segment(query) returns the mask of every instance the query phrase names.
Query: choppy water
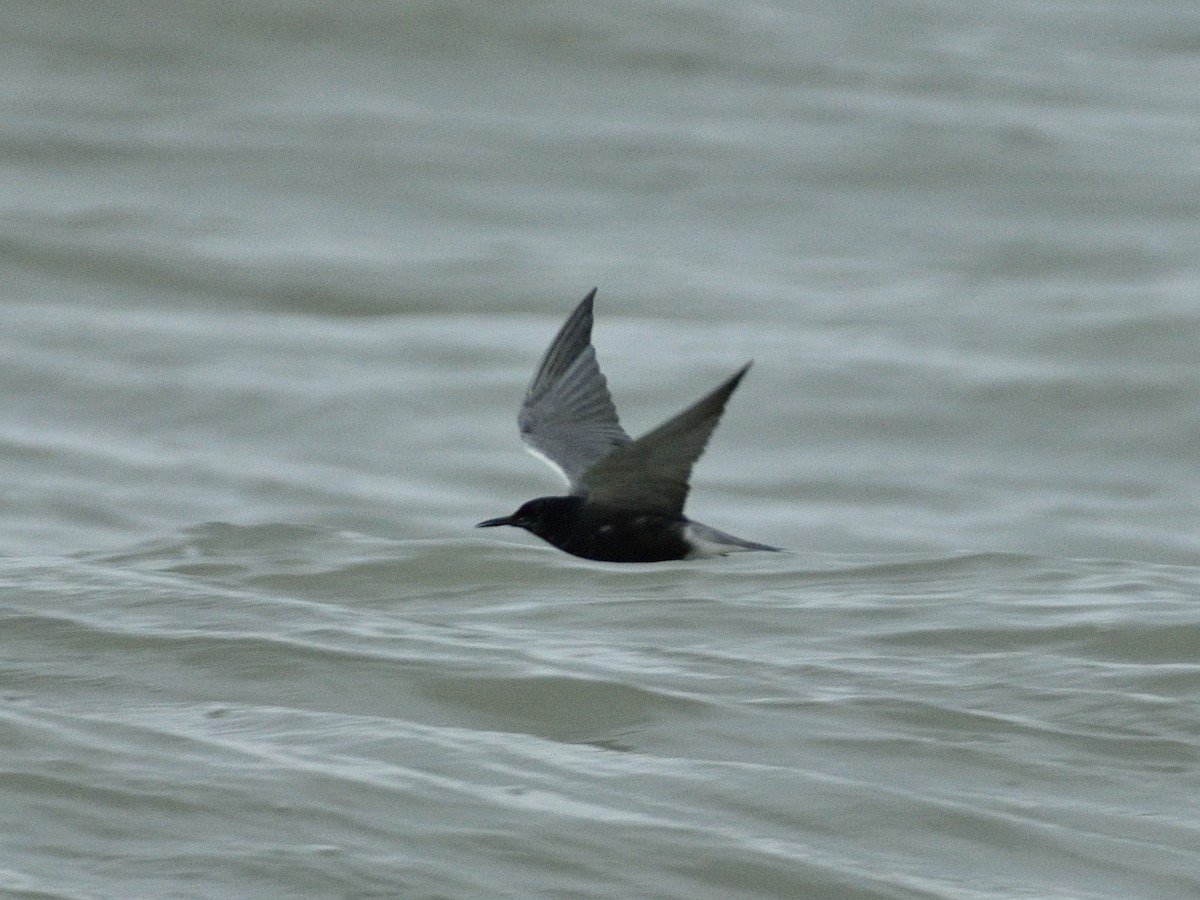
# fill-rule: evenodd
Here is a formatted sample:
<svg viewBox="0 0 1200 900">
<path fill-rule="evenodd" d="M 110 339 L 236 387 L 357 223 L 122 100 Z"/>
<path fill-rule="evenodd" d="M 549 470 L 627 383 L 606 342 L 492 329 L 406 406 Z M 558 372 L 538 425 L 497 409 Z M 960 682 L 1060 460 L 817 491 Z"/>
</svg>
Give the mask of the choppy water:
<svg viewBox="0 0 1200 900">
<path fill-rule="evenodd" d="M 0 895 L 19 897 L 1191 898 L 1200 895 L 1200 353 L 1200 16 L 1193 4 L 441 3 L 121 3 L 70 15 L 57 3 L 9 2 L 0 11 L 0 384 Z M 649 429 L 751 358 L 757 360 L 696 473 L 690 511 L 700 520 L 791 551 L 639 568 L 566 558 L 523 534 L 476 533 L 470 526 L 557 486 L 516 441 L 515 406 L 538 355 L 574 302 L 598 284 L 596 344 L 628 431 Z"/>
</svg>

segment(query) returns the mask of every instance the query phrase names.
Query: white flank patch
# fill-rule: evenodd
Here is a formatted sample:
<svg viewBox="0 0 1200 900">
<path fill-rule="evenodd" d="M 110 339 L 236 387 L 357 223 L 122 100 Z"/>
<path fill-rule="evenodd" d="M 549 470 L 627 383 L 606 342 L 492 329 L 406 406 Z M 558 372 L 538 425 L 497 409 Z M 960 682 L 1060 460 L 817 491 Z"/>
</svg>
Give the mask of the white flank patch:
<svg viewBox="0 0 1200 900">
<path fill-rule="evenodd" d="M 686 558 L 692 559 L 726 555 L 731 552 L 746 551 L 752 549 L 736 538 L 718 530 L 695 522 L 690 522 L 683 528 L 683 537 L 693 546 Z"/>
</svg>

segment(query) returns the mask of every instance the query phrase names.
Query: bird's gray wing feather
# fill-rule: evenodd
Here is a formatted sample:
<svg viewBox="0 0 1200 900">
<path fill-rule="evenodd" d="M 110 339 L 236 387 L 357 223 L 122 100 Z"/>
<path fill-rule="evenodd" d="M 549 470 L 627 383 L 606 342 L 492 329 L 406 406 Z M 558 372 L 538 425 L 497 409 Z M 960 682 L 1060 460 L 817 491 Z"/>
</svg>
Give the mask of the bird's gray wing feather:
<svg viewBox="0 0 1200 900">
<path fill-rule="evenodd" d="M 521 437 L 532 453 L 550 464 L 565 477 L 573 493 L 584 493 L 580 480 L 583 472 L 616 448 L 630 443 L 630 439 L 619 423 L 616 411 L 591 343 L 592 309 L 595 293 L 594 288 L 581 302 L 566 321 L 548 348 L 529 385 L 518 418 Z"/>
<path fill-rule="evenodd" d="M 706 396 L 656 429 L 604 456 L 582 474 L 581 479 L 590 503 L 669 515 L 681 515 L 687 497 L 692 467 L 703 451 L 724 410 L 726 402 L 752 364 L 748 364 Z"/>
</svg>

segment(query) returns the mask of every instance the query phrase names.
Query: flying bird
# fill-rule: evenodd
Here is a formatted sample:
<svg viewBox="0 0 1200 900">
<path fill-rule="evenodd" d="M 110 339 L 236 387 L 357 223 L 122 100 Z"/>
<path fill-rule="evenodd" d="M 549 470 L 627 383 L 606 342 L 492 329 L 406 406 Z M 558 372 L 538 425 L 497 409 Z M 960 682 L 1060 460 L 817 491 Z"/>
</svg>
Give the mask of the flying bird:
<svg viewBox="0 0 1200 900">
<path fill-rule="evenodd" d="M 546 351 L 528 387 L 517 419 L 522 439 L 531 453 L 551 465 L 567 482 L 569 494 L 531 499 L 510 515 L 481 521 L 476 527 L 512 526 L 525 529 L 565 552 L 584 558 L 613 562 L 650 562 L 722 555 L 738 551 L 775 551 L 779 548 L 745 540 L 686 518 L 683 513 L 692 467 L 702 453 L 730 397 L 750 367 L 748 363 L 706 396 L 646 435 L 632 441 L 621 426 L 591 341 L 595 289 L 591 290 L 570 315 Z"/>
</svg>

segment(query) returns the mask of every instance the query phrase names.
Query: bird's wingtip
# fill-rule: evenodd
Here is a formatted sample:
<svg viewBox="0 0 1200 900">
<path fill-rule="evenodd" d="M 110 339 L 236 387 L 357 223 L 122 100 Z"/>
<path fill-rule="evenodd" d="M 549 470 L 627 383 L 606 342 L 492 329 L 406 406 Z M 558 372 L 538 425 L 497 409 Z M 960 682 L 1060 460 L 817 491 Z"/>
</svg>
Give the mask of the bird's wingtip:
<svg viewBox="0 0 1200 900">
<path fill-rule="evenodd" d="M 731 385 L 733 389 L 738 385 L 753 365 L 753 360 L 750 360 L 733 373 L 725 382 L 726 385 Z"/>
</svg>

